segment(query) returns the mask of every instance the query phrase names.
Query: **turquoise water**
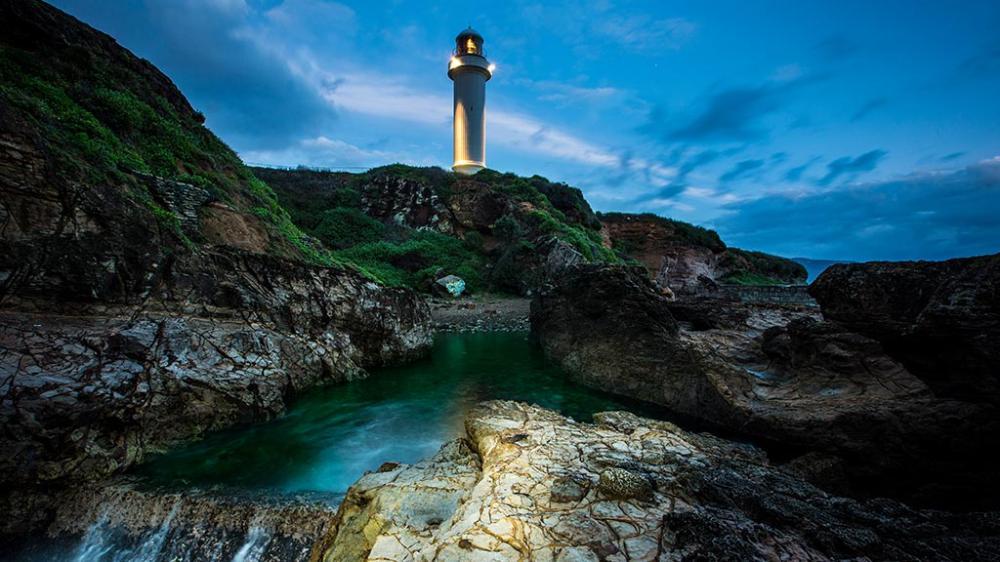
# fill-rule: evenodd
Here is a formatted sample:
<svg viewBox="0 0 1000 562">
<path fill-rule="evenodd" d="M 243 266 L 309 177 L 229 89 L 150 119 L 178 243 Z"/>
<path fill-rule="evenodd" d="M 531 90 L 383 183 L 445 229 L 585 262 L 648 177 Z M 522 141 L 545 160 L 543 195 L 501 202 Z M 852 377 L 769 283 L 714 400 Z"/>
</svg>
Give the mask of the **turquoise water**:
<svg viewBox="0 0 1000 562">
<path fill-rule="evenodd" d="M 412 463 L 433 454 L 445 441 L 463 435 L 464 414 L 479 401 L 491 399 L 514 399 L 538 404 L 587 422 L 595 412 L 616 409 L 638 410 L 637 405 L 570 382 L 559 369 L 548 363 L 524 333 L 438 334 L 430 357 L 408 365 L 375 371 L 365 380 L 319 389 L 297 401 L 284 417 L 269 423 L 218 433 L 189 446 L 154 459 L 139 470 L 156 482 L 184 485 L 212 485 L 281 492 L 343 492 L 361 475 L 387 461 Z"/>
</svg>

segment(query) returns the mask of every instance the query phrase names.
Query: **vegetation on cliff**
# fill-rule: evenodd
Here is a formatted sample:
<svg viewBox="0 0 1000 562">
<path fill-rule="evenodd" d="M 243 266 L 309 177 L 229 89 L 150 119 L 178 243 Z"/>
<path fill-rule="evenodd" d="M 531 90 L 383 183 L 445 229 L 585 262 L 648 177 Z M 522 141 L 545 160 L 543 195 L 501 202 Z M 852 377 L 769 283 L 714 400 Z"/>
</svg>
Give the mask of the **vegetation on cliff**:
<svg viewBox="0 0 1000 562">
<path fill-rule="evenodd" d="M 521 293 L 538 283 L 537 245 L 553 238 L 571 246 L 587 262 L 618 262 L 622 257 L 602 244 L 599 221 L 578 189 L 537 176 L 528 178 L 485 170 L 468 179 L 435 167 L 413 167 L 395 163 L 359 174 L 302 169 L 284 170 L 257 168 L 253 172 L 273 186 L 283 207 L 287 208 L 294 223 L 332 250 L 333 258 L 355 264 L 384 283 L 426 289 L 442 274 L 460 275 L 470 289 Z"/>
<path fill-rule="evenodd" d="M 698 226 L 648 213 L 612 213 L 599 213 L 599 219 L 610 227 L 612 244 L 622 254 L 633 257 L 655 253 L 657 258 L 647 266 L 655 268 L 660 266 L 659 258 L 665 251 L 680 248 L 704 249 L 716 257 L 714 268 L 718 274 L 716 281 L 725 284 L 756 285 L 773 285 L 806 282 L 807 271 L 801 264 L 789 259 L 761 252 L 744 250 L 726 245 L 715 231 Z"/>
<path fill-rule="evenodd" d="M 135 207 L 137 218 L 159 226 L 164 244 L 181 241 L 189 247 L 200 242 L 198 233 L 181 232 L 179 218 L 156 198 L 141 177 L 151 175 L 197 186 L 233 209 L 258 216 L 270 236 L 267 251 L 281 255 L 324 261 L 279 205 L 269 187 L 254 176 L 233 151 L 203 125 L 205 116 L 194 110 L 170 79 L 149 63 L 119 46 L 114 39 L 43 3 L 32 0 L 0 4 L 1 21 L 11 22 L 0 39 L 0 130 L 5 137 L 25 140 L 44 155 L 51 177 L 67 199 L 83 200 L 93 197 L 112 207 Z"/>
</svg>

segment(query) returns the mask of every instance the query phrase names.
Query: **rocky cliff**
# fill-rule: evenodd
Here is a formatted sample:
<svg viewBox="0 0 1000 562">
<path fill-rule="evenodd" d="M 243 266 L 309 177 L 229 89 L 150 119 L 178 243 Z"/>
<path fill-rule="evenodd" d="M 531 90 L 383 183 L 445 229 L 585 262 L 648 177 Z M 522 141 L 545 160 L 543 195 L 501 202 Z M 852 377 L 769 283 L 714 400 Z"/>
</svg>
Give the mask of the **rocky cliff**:
<svg viewBox="0 0 1000 562">
<path fill-rule="evenodd" d="M 532 330 L 546 352 L 583 383 L 626 396 L 662 405 L 676 414 L 705 423 L 726 434 L 750 436 L 795 456 L 814 451 L 837 458 L 857 492 L 868 491 L 941 504 L 989 505 L 997 499 L 997 487 L 992 484 L 991 467 L 979 461 L 981 450 L 1000 435 L 995 407 L 936 396 L 921 379 L 888 354 L 879 342 L 834 323 L 816 321 L 816 311 L 792 307 L 751 305 L 713 299 L 668 301 L 640 269 L 582 266 L 564 273 L 556 284 L 532 302 Z"/>
<path fill-rule="evenodd" d="M 269 190 L 201 123 L 202 119 L 164 75 L 116 44 L 114 40 L 46 4 L 30 0 L 2 0 L 0 14 L 5 30 L 0 40 L 0 294 L 0 408 L 3 487 L 59 484 L 111 474 L 141 461 L 146 454 L 213 429 L 274 417 L 297 392 L 312 386 L 364 376 L 365 368 L 413 358 L 431 344 L 427 305 L 406 289 L 387 289 L 352 268 L 334 265 L 294 226 Z"/>
<path fill-rule="evenodd" d="M 803 284 L 807 276 L 806 270 L 800 265 L 788 259 L 759 252 L 753 252 L 727 246 L 714 231 L 650 214 L 602 213 L 599 217 L 603 225 L 603 234 L 614 248 L 645 266 L 649 274 L 659 285 L 679 294 L 695 294 L 711 291 L 716 284 Z"/>
</svg>

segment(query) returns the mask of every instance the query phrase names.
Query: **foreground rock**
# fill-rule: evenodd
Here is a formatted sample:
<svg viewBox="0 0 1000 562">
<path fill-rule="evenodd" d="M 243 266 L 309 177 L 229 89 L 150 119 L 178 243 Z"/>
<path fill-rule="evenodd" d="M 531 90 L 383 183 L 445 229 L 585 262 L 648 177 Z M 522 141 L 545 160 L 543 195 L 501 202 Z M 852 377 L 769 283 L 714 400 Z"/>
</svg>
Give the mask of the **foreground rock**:
<svg viewBox="0 0 1000 562">
<path fill-rule="evenodd" d="M 559 362 L 580 382 L 614 393 L 662 405 L 671 411 L 730 433 L 754 437 L 789 455 L 817 452 L 833 456 L 859 492 L 898 495 L 920 501 L 989 506 L 998 498 L 991 467 L 981 461 L 981 452 L 1000 435 L 997 412 L 991 407 L 935 397 L 925 384 L 884 352 L 878 342 L 833 324 L 816 321 L 813 311 L 773 307 L 748 306 L 729 301 L 669 302 L 651 281 L 633 270 L 611 267 L 583 267 L 563 276 L 561 282 L 532 302 L 532 329 L 547 354 Z"/>
<path fill-rule="evenodd" d="M 810 292 L 820 304 L 824 316 L 881 342 L 889 354 L 901 362 L 940 394 L 975 401 L 1000 402 L 1000 254 L 990 256 L 950 260 L 941 262 L 879 262 L 835 265 L 826 270 L 810 287 Z"/>
<path fill-rule="evenodd" d="M 643 419 L 621 411 L 596 415 L 596 425 L 579 423 L 540 408 L 511 402 L 488 402 L 470 414 L 466 421 L 467 439 L 448 444 L 434 459 L 412 466 L 389 466 L 358 481 L 341 506 L 337 534 L 323 560 L 819 560 L 842 559 L 895 560 L 990 560 L 1000 556 L 1000 518 L 994 513 L 961 515 L 915 510 L 889 500 L 856 501 L 832 496 L 771 465 L 758 449 L 684 431 L 669 423 Z"/>
</svg>

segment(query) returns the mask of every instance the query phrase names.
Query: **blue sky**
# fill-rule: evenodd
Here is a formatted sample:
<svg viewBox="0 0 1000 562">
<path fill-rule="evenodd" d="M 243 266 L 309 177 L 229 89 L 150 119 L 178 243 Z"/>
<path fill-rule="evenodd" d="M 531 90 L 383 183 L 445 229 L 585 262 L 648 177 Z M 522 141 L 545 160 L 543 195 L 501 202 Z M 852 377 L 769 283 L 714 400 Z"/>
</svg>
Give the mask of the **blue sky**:
<svg viewBox="0 0 1000 562">
<path fill-rule="evenodd" d="M 332 2 L 320 0 L 58 0 L 53 3 L 118 39 L 123 45 L 162 68 L 207 117 L 207 124 L 250 163 L 362 168 L 394 162 L 449 167 L 451 155 L 451 84 L 445 72 L 454 36 L 469 23 L 485 36 L 487 53 L 498 69 L 487 87 L 487 160 L 492 169 L 539 175 L 581 187 L 596 210 L 647 211 L 712 227 L 733 245 L 793 256 L 833 259 L 932 259 L 1000 252 L 1000 1 L 678 2 Z"/>
</svg>

